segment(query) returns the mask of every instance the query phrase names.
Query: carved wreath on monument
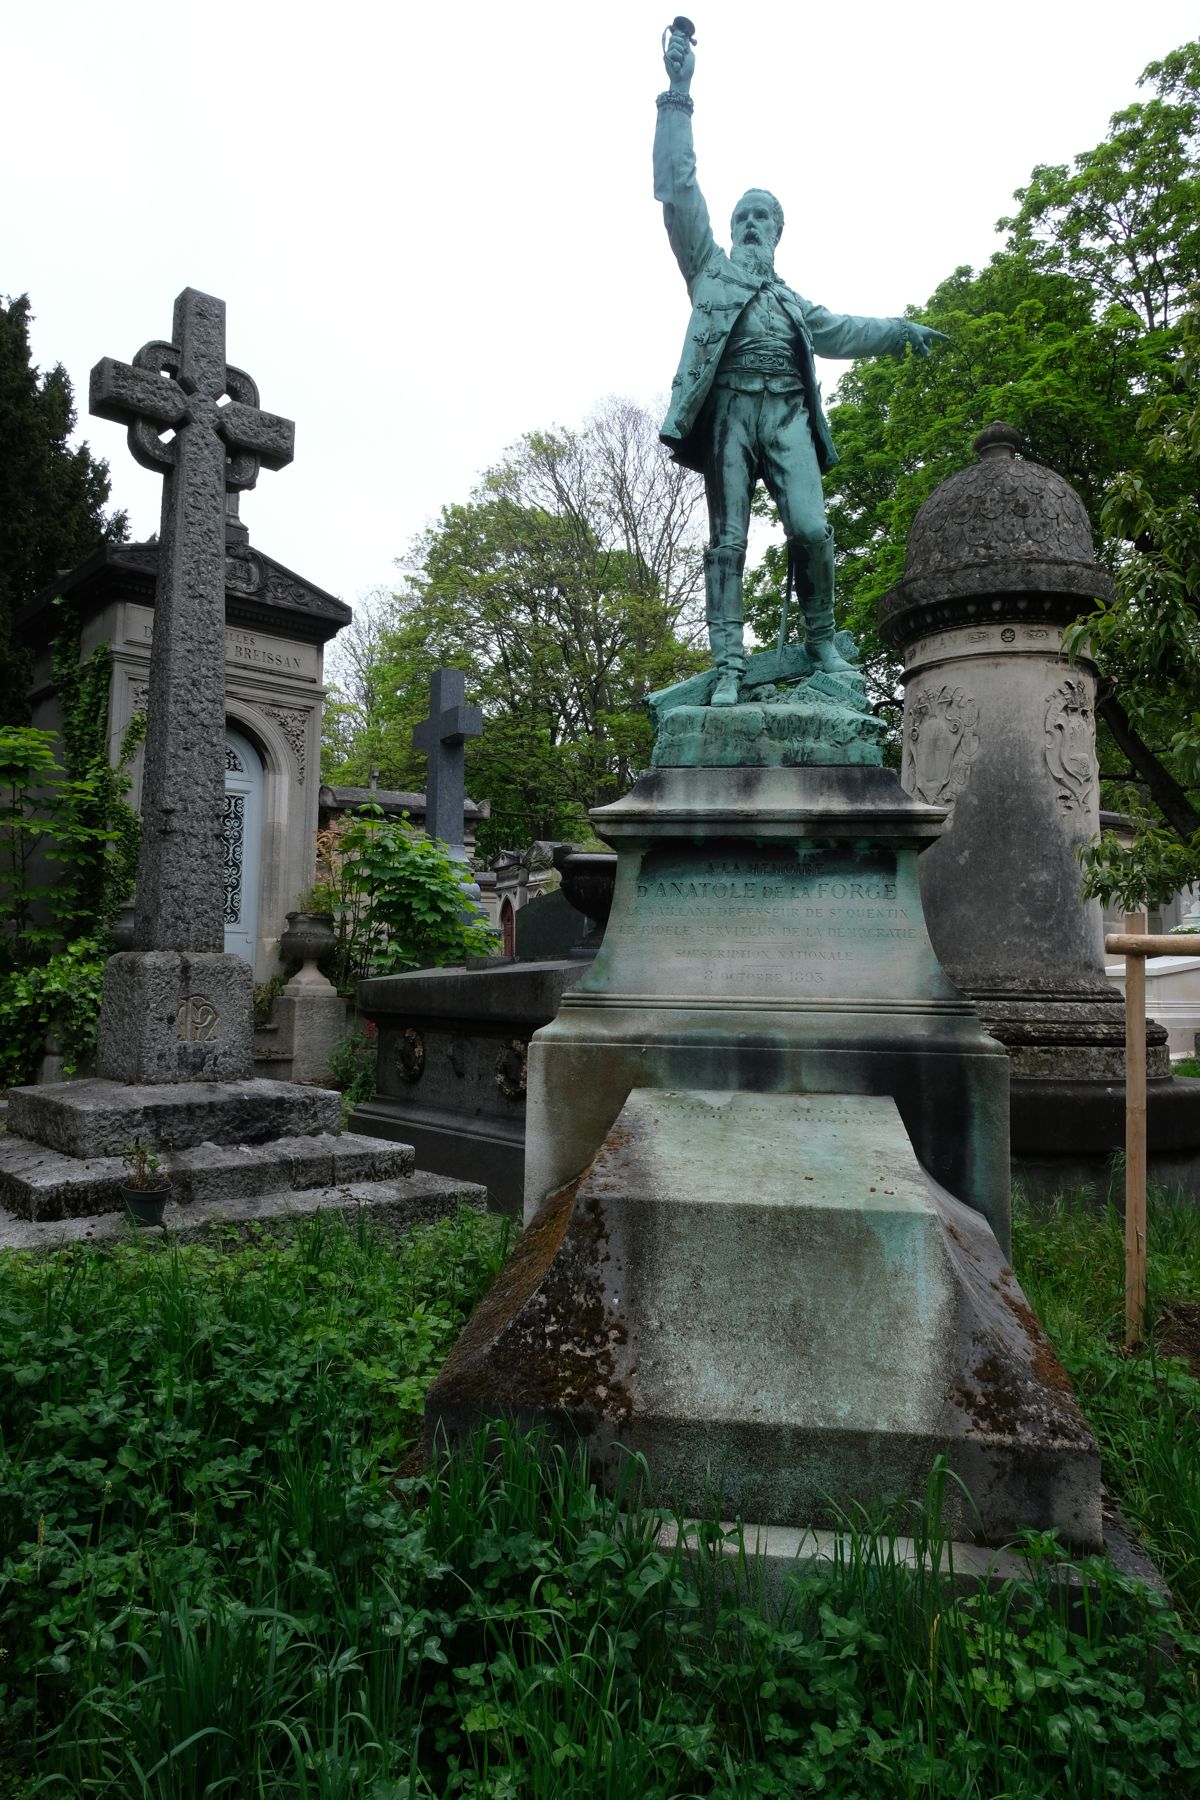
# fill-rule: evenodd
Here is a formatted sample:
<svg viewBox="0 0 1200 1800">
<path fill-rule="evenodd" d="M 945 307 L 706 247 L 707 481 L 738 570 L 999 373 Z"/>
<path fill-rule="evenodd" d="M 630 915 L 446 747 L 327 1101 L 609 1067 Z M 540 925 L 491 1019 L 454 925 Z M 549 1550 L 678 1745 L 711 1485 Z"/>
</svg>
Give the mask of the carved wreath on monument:
<svg viewBox="0 0 1200 1800">
<path fill-rule="evenodd" d="M 924 688 L 913 698 L 905 747 L 903 784 L 907 791 L 929 804 L 952 804 L 967 785 L 972 762 L 978 750 L 978 702 L 961 688 L 945 684 L 936 689 Z"/>
</svg>

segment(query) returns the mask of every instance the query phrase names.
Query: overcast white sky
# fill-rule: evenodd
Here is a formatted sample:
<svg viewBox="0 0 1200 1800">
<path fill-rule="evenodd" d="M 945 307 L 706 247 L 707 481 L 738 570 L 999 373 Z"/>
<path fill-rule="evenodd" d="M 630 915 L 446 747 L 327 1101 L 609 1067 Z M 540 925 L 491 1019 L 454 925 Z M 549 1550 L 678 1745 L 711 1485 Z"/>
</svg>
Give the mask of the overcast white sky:
<svg viewBox="0 0 1200 1800">
<path fill-rule="evenodd" d="M 686 297 L 651 194 L 650 154 L 655 95 L 664 85 L 659 36 L 674 6 L 627 0 L 587 9 L 544 0 L 460 0 L 439 6 L 348 0 L 336 7 L 270 0 L 6 0 L 0 8 L 0 104 L 7 174 L 0 200 L 0 294 L 30 293 L 36 360 L 67 365 L 81 414 L 79 435 L 111 463 L 114 503 L 128 508 L 136 537 L 157 529 L 161 481 L 131 461 L 120 426 L 86 417 L 88 370 L 104 354 L 127 360 L 144 341 L 169 336 L 173 296 L 190 284 L 228 302 L 228 358 L 256 377 L 264 406 L 296 420 L 296 461 L 242 499 L 255 545 L 347 600 L 393 577 L 393 560 L 443 504 L 466 498 L 477 475 L 526 430 L 578 423 L 597 399 L 616 392 L 650 403 L 669 388 L 687 317 Z M 1197 34 L 1196 0 L 1004 0 L 1004 4 L 699 0 L 695 133 L 700 177 L 717 223 L 747 185 L 770 185 L 788 213 L 777 266 L 799 291 L 836 309 L 885 315 L 922 301 L 958 263 L 981 264 L 999 244 L 992 227 L 1036 162 L 1060 162 L 1101 140 L 1111 112 L 1133 100 L 1142 67 Z"/>
</svg>

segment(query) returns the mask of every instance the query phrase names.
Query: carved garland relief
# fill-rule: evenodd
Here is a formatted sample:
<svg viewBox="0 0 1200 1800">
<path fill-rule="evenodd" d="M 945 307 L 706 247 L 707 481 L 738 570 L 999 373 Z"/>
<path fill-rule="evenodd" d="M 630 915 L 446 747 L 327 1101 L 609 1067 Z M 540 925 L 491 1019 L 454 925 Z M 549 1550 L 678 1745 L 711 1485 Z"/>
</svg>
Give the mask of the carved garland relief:
<svg viewBox="0 0 1200 1800">
<path fill-rule="evenodd" d="M 1045 717 L 1045 760 L 1056 787 L 1060 809 L 1063 813 L 1086 812 L 1089 808 L 1098 772 L 1095 749 L 1094 719 L 1089 684 L 1080 677 L 1067 677 L 1048 700 Z"/>
<path fill-rule="evenodd" d="M 268 718 L 278 725 L 289 745 L 297 766 L 297 785 L 304 785 L 306 766 L 306 736 L 308 715 L 305 710 L 264 705 L 259 710 Z"/>
<path fill-rule="evenodd" d="M 928 804 L 952 805 L 967 784 L 972 762 L 979 748 L 978 726 L 979 702 L 958 687 L 945 684 L 916 691 L 910 707 L 904 749 L 903 785 L 907 791 Z"/>
</svg>

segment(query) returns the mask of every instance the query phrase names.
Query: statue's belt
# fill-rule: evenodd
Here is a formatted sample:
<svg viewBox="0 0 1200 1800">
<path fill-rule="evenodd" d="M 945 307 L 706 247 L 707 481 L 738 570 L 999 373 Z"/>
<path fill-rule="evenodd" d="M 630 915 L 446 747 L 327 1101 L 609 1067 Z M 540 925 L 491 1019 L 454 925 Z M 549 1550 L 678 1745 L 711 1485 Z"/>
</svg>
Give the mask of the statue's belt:
<svg viewBox="0 0 1200 1800">
<path fill-rule="evenodd" d="M 717 378 L 731 373 L 750 373 L 768 375 L 793 374 L 799 377 L 800 371 L 795 355 L 786 351 L 776 352 L 763 349 L 749 349 L 739 352 L 727 352 L 719 364 Z"/>
</svg>

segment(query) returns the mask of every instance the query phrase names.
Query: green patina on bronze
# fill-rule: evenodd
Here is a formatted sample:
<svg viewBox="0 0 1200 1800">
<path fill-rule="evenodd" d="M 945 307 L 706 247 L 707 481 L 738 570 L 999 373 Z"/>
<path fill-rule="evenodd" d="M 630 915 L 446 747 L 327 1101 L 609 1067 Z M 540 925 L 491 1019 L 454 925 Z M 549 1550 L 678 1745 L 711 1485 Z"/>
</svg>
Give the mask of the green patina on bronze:
<svg viewBox="0 0 1200 1800">
<path fill-rule="evenodd" d="M 696 176 L 690 89 L 695 60 L 686 20 L 676 20 L 664 54 L 670 88 L 659 96 L 654 151 L 655 193 L 693 308 L 661 435 L 677 461 L 704 474 L 712 535 L 705 559 L 707 624 L 716 668 L 701 699 L 685 683 L 650 698 L 658 736 L 654 761 L 695 767 L 698 755 L 724 763 L 779 764 L 779 743 L 787 741 L 785 762 L 878 763 L 877 725 L 866 711 L 865 690 L 851 663 L 852 645 L 834 626 L 834 547 L 825 514 L 821 477 L 837 460 L 816 381 L 814 354 L 837 358 L 903 353 L 907 345 L 923 357 L 940 334 L 911 320 L 836 314 L 803 298 L 775 273 L 774 253 L 784 225 L 782 206 L 766 189 L 750 189 L 733 209 L 730 252 L 717 245 Z M 793 586 L 805 626 L 804 650 L 787 673 L 753 679 L 744 649 L 743 577 L 752 495 L 761 477 L 778 507 L 788 540 L 789 593 Z M 684 731 L 677 721 L 670 745 L 663 742 L 664 722 L 683 707 L 734 708 L 748 701 L 760 716 L 777 705 L 795 708 L 799 740 L 764 719 L 761 731 L 744 719 L 725 732 L 714 720 Z M 785 691 L 819 676 L 833 677 L 842 687 L 810 697 Z M 814 727 L 806 756 L 798 752 L 810 716 Z M 777 651 L 787 653 L 787 610 Z M 835 705 L 842 711 L 836 727 L 829 715 Z"/>
</svg>

